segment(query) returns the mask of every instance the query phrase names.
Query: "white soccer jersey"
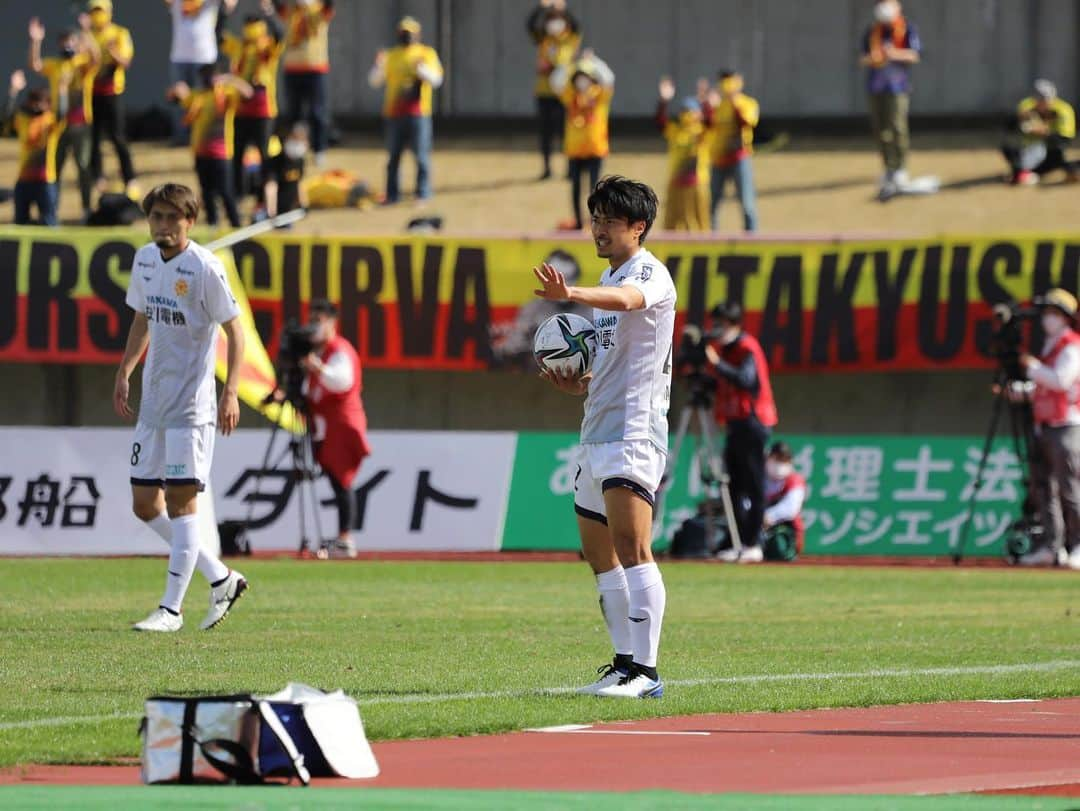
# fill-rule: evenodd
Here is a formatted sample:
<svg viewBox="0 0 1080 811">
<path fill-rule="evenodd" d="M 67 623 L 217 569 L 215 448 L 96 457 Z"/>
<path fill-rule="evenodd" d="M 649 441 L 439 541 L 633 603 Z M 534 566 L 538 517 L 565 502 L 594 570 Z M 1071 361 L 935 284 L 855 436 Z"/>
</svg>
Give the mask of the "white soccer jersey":
<svg viewBox="0 0 1080 811">
<path fill-rule="evenodd" d="M 596 443 L 629 440 L 648 440 L 666 453 L 668 442 L 668 413 L 671 383 L 671 357 L 675 317 L 676 291 L 668 269 L 649 251 L 642 249 L 618 269 L 608 268 L 601 277 L 600 286 L 633 286 L 644 294 L 645 308 L 629 312 L 594 310 L 594 322 L 597 332 L 598 350 L 593 364 L 581 433 L 581 443 Z"/>
<path fill-rule="evenodd" d="M 207 249 L 189 240 L 187 250 L 165 262 L 158 247 L 152 244 L 143 247 L 135 254 L 126 300 L 131 308 L 146 315 L 149 322 L 149 347 L 142 375 L 142 391 L 138 420 L 146 426 L 161 428 L 205 425 L 216 422 L 217 403 L 214 373 L 218 327 L 239 315 L 239 307 L 229 288 L 222 263 Z"/>
</svg>

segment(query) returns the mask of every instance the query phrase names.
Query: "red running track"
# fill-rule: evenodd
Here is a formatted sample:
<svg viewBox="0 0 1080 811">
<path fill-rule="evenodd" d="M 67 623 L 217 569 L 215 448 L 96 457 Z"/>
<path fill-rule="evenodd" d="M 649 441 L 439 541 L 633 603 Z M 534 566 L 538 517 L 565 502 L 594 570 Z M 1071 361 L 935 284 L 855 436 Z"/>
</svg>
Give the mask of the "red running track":
<svg viewBox="0 0 1080 811">
<path fill-rule="evenodd" d="M 384 742 L 373 746 L 383 773 L 372 782 L 316 781 L 320 785 L 430 788 L 613 791 L 660 789 L 695 792 L 931 794 L 967 792 L 1053 793 L 1080 797 L 1080 698 L 1022 702 L 973 702 L 797 712 L 691 716 L 461 738 Z M 46 767 L 32 766 L 0 773 L 0 783 L 130 784 L 138 782 L 137 767 Z"/>
</svg>

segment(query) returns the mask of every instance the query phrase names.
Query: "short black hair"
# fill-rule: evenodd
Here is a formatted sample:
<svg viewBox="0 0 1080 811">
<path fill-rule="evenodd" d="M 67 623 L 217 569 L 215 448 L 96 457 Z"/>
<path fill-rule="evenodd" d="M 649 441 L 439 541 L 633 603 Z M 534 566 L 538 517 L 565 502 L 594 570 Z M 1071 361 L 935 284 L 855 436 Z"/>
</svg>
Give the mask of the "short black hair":
<svg viewBox="0 0 1080 811">
<path fill-rule="evenodd" d="M 783 441 L 775 441 L 768 450 L 768 456 L 775 458 L 784 462 L 791 462 L 794 458 L 793 452 L 789 444 Z"/>
<path fill-rule="evenodd" d="M 310 301 L 309 310 L 310 315 L 314 315 L 319 314 L 328 316 L 334 318 L 338 318 L 338 309 L 333 303 L 326 299 L 321 298 Z"/>
<path fill-rule="evenodd" d="M 741 325 L 743 320 L 743 308 L 738 302 L 732 301 L 726 301 L 715 306 L 711 312 L 712 319 L 716 321 L 720 320 L 728 322 L 735 325 Z"/>
<path fill-rule="evenodd" d="M 246 15 L 244 19 L 244 25 L 255 23 L 263 21 L 263 17 L 258 14 L 251 13 Z"/>
<path fill-rule="evenodd" d="M 629 223 L 644 222 L 645 228 L 641 235 L 639 242 L 643 244 L 656 218 L 659 205 L 657 196 L 654 190 L 646 184 L 616 175 L 607 175 L 599 181 L 587 199 L 587 205 L 590 216 L 599 212 L 606 215 L 626 219 Z"/>
<path fill-rule="evenodd" d="M 732 77 L 738 75 L 738 72 L 732 69 L 724 69 L 719 72 L 719 78 L 721 81 Z"/>
</svg>

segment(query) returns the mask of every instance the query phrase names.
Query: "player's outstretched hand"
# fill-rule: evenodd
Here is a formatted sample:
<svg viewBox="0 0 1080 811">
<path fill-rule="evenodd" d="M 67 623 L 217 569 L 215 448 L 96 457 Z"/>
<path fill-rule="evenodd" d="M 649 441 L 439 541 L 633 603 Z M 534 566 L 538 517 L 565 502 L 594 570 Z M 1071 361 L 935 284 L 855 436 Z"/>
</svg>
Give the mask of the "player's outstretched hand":
<svg viewBox="0 0 1080 811">
<path fill-rule="evenodd" d="M 569 301 L 571 297 L 570 287 L 566 282 L 564 275 L 548 263 L 544 263 L 539 268 L 533 267 L 534 274 L 543 287 L 534 291 L 535 295 L 549 301 Z"/>
<path fill-rule="evenodd" d="M 582 395 L 586 393 L 588 388 L 587 379 L 579 376 L 568 370 L 559 370 L 543 369 L 540 373 L 541 377 L 551 383 L 557 388 L 565 393 L 573 395 Z"/>
<path fill-rule="evenodd" d="M 129 379 L 121 374 L 117 374 L 114 385 L 113 402 L 114 410 L 117 415 L 124 419 L 131 419 L 134 414 L 128 402 L 129 394 Z"/>
<path fill-rule="evenodd" d="M 225 436 L 230 435 L 237 426 L 239 419 L 239 406 L 237 393 L 225 388 L 220 398 L 218 413 L 219 411 L 218 425 L 220 432 Z"/>
</svg>

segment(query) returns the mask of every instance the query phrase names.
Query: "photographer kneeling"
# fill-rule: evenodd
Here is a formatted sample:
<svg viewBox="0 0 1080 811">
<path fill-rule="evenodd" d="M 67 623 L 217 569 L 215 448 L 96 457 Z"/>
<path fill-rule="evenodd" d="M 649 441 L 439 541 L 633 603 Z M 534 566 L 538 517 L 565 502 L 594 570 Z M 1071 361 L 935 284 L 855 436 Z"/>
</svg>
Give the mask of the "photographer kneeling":
<svg viewBox="0 0 1080 811">
<path fill-rule="evenodd" d="M 727 428 L 724 459 L 742 550 L 726 549 L 717 554 L 720 560 L 749 563 L 760 562 L 765 559 L 759 538 L 765 512 L 765 472 L 766 446 L 772 429 L 778 422 L 766 358 L 758 340 L 742 330 L 742 307 L 734 301 L 716 306 L 712 312 L 716 346 L 710 343 L 706 346 L 706 356 L 717 379 L 715 410 L 716 421 Z"/>
<path fill-rule="evenodd" d="M 1020 361 L 1034 387 L 1031 397 L 1038 445 L 1038 464 L 1033 465 L 1034 491 L 1044 494 L 1040 507 L 1047 540 L 1044 546 L 1026 556 L 1021 562 L 1032 564 L 1058 562 L 1061 550 L 1069 551 L 1068 566 L 1080 570 L 1080 335 L 1072 328 L 1077 314 L 1077 299 L 1066 291 L 1053 288 L 1037 303 L 1042 312 L 1041 325 L 1046 338 L 1041 356 L 1022 355 Z"/>
<path fill-rule="evenodd" d="M 764 543 L 767 549 L 771 541 L 776 559 L 791 560 L 802 551 L 805 533 L 802 511 L 807 491 L 806 480 L 794 469 L 794 455 L 790 446 L 785 442 L 777 441 L 770 447 L 766 461 L 766 482 L 765 493 L 767 506 L 765 510 L 763 523 Z M 781 532 L 786 536 L 784 544 L 778 543 Z"/>
<path fill-rule="evenodd" d="M 299 359 L 299 365 L 306 373 L 302 389 L 316 460 L 329 478 L 334 492 L 338 516 L 338 537 L 335 546 L 329 551 L 331 556 L 356 558 L 356 550 L 350 534 L 354 519 L 355 498 L 351 488 L 362 461 L 371 452 L 366 436 L 367 421 L 361 398 L 362 382 L 360 361 L 357 352 L 347 340 L 338 334 L 338 310 L 331 302 L 320 298 L 310 303 L 311 339 L 312 351 Z M 279 387 L 275 392 L 275 399 L 285 399 Z"/>
</svg>

